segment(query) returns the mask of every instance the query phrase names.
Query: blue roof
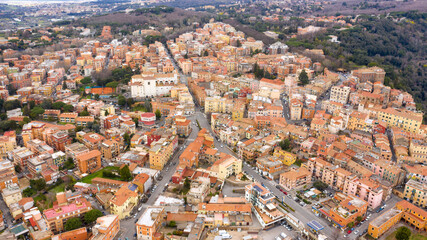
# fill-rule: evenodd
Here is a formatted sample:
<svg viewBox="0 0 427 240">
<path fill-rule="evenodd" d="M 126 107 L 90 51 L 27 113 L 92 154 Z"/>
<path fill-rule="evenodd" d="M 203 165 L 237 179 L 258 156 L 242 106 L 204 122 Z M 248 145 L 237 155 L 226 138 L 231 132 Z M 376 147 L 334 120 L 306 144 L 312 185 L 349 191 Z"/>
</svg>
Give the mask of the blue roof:
<svg viewBox="0 0 427 240">
<path fill-rule="evenodd" d="M 137 189 L 137 185 L 133 184 L 129 184 L 131 185 L 128 185 L 128 189 L 132 191 L 135 191 Z"/>
<path fill-rule="evenodd" d="M 319 231 L 325 228 L 321 225 L 321 224 L 314 220 L 312 221 L 307 223 L 307 225 L 314 229 L 314 230 Z"/>
</svg>

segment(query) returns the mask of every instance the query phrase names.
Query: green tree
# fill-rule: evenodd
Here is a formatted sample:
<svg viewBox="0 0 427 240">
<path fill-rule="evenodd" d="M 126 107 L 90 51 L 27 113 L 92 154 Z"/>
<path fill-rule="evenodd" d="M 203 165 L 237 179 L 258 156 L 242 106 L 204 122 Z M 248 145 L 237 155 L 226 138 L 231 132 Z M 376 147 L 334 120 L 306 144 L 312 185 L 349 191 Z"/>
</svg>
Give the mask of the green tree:
<svg viewBox="0 0 427 240">
<path fill-rule="evenodd" d="M 100 210 L 96 209 L 93 209 L 91 210 L 86 213 L 85 213 L 84 217 L 84 221 L 86 224 L 90 224 L 94 222 L 98 218 L 104 215 L 102 213 Z"/>
<path fill-rule="evenodd" d="M 44 113 L 45 110 L 41 107 L 39 106 L 37 106 L 32 109 L 31 110 L 29 116 L 33 119 L 39 118 L 38 117 L 39 115 Z"/>
<path fill-rule="evenodd" d="M 66 104 L 63 102 L 59 101 L 54 103 L 50 106 L 54 109 L 56 109 L 61 110 Z"/>
<path fill-rule="evenodd" d="M 320 191 L 326 190 L 325 189 L 329 186 L 325 183 L 320 181 L 317 181 L 313 183 L 313 187 L 314 187 Z"/>
<path fill-rule="evenodd" d="M 64 227 L 66 231 L 70 231 L 81 227 L 82 225 L 82 223 L 80 219 L 78 218 L 72 218 L 68 220 L 67 221 Z"/>
<path fill-rule="evenodd" d="M 158 121 L 161 117 L 161 113 L 159 109 L 158 108 L 155 112 L 156 118 Z"/>
<path fill-rule="evenodd" d="M 99 100 L 100 97 L 99 94 L 95 94 L 94 98 L 96 99 L 94 100 Z"/>
<path fill-rule="evenodd" d="M 126 145 L 130 145 L 130 142 L 131 138 L 128 132 L 127 132 L 123 135 L 123 139 Z"/>
<path fill-rule="evenodd" d="M 89 116 L 90 115 L 89 112 L 88 113 L 86 106 L 85 108 L 81 113 L 80 111 L 79 116 Z"/>
<path fill-rule="evenodd" d="M 178 226 L 177 225 L 176 222 L 172 220 L 172 221 L 169 222 L 168 226 L 173 228 L 174 227 Z"/>
<path fill-rule="evenodd" d="M 396 239 L 399 240 L 409 240 L 411 235 L 411 233 L 410 229 L 404 226 L 400 227 L 399 227 L 395 236 Z"/>
<path fill-rule="evenodd" d="M 348 229 L 349 228 L 352 228 L 354 226 L 354 222 L 351 222 L 347 224 Z"/>
<path fill-rule="evenodd" d="M 356 221 L 359 222 L 360 222 L 364 219 L 363 218 L 362 216 L 358 216 L 357 218 L 356 216 Z"/>
<path fill-rule="evenodd" d="M 237 47 L 241 47 L 242 45 L 240 40 L 236 40 L 238 41 L 236 43 Z"/>
<path fill-rule="evenodd" d="M 124 165 L 120 170 L 119 172 L 122 180 L 127 181 L 131 180 L 132 178 L 132 176 L 128 166 L 126 165 Z"/>
<path fill-rule="evenodd" d="M 34 180 L 32 178 L 30 181 L 30 187 L 38 191 L 44 190 L 43 189 L 46 187 L 46 183 L 44 179 L 42 178 Z"/>
<path fill-rule="evenodd" d="M 203 56 L 209 56 L 209 52 L 206 50 L 205 49 Z"/>
<path fill-rule="evenodd" d="M 110 87 L 115 89 L 115 87 L 116 89 L 119 83 L 115 81 L 112 82 L 110 82 L 106 84 L 106 87 Z"/>
<path fill-rule="evenodd" d="M 308 76 L 305 70 L 306 69 L 303 69 L 300 74 L 299 77 L 299 84 L 300 86 L 304 86 L 308 84 L 309 82 Z"/>
<path fill-rule="evenodd" d="M 80 83 L 85 85 L 88 84 L 92 83 L 92 81 L 91 77 L 84 77 L 80 82 Z"/>
<path fill-rule="evenodd" d="M 63 109 L 64 112 L 72 112 L 74 109 L 75 108 L 71 105 L 68 104 L 64 106 Z"/>
<path fill-rule="evenodd" d="M 118 105 L 123 106 L 127 105 L 126 104 L 126 99 L 123 95 L 119 95 L 118 98 Z"/>
</svg>

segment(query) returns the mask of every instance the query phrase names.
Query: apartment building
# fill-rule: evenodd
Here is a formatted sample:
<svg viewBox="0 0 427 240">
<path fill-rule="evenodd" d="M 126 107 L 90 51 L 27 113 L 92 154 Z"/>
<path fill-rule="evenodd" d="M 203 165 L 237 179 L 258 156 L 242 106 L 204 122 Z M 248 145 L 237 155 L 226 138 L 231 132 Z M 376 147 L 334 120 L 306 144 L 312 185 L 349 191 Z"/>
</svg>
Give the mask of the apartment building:
<svg viewBox="0 0 427 240">
<path fill-rule="evenodd" d="M 331 88 L 330 99 L 332 101 L 344 104 L 346 104 L 348 100 L 350 93 L 350 87 L 341 85 L 342 86 L 334 86 Z"/>
<path fill-rule="evenodd" d="M 120 230 L 120 224 L 119 217 L 116 215 L 108 215 L 100 217 L 96 220 L 96 224 L 92 227 L 92 237 L 88 240 L 113 240 L 116 236 L 117 234 Z"/>
<path fill-rule="evenodd" d="M 76 120 L 77 116 L 78 118 L 78 113 L 70 112 L 72 113 L 63 113 L 59 115 L 59 121 L 65 123 L 72 123 L 74 124 Z"/>
<path fill-rule="evenodd" d="M 222 226 L 243 226 L 252 224 L 252 219 L 251 215 L 252 213 L 251 204 L 246 202 L 244 199 L 236 198 L 222 198 L 215 202 L 207 203 L 198 203 L 198 214 L 202 214 L 208 217 L 205 221 L 204 224 L 211 227 Z"/>
<path fill-rule="evenodd" d="M 77 126 L 84 127 L 88 126 L 89 123 L 93 123 L 95 120 L 96 119 L 92 116 L 81 116 L 77 117 L 75 121 L 76 125 Z"/>
<path fill-rule="evenodd" d="M 73 160 L 75 160 L 77 155 L 78 155 L 89 152 L 90 151 L 86 146 L 81 143 L 76 143 L 78 142 L 74 143 L 73 143 L 65 147 L 65 153 L 68 158 L 73 158 Z"/>
<path fill-rule="evenodd" d="M 98 150 L 93 150 L 86 153 L 83 153 L 79 155 L 77 155 L 75 161 L 81 173 L 92 173 L 97 171 L 102 168 L 101 161 L 101 152 Z"/>
<path fill-rule="evenodd" d="M 348 122 L 347 128 L 352 131 L 354 130 L 369 131 L 368 126 L 368 122 L 369 116 L 368 114 L 357 111 L 353 111 L 350 115 Z"/>
<path fill-rule="evenodd" d="M 275 196 L 268 190 L 258 183 L 253 183 L 246 186 L 245 189 L 245 200 L 252 204 L 252 208 L 254 213 L 261 225 L 264 229 L 269 228 L 274 226 L 276 222 L 279 222 L 285 218 L 285 214 L 278 208 L 275 202 Z"/>
<path fill-rule="evenodd" d="M 123 184 L 110 200 L 109 202 L 110 204 L 110 212 L 113 214 L 117 215 L 120 220 L 126 217 L 129 217 L 133 209 L 138 203 L 138 187 L 136 184 L 130 183 L 125 183 L 127 184 Z"/>
<path fill-rule="evenodd" d="M 100 148 L 100 150 L 102 154 L 103 159 L 110 161 L 116 158 L 120 154 L 121 150 L 121 145 L 118 141 L 114 140 L 105 140 L 101 143 Z"/>
<path fill-rule="evenodd" d="M 300 100 L 296 99 L 291 99 L 289 104 L 290 110 L 290 119 L 293 120 L 300 120 L 302 115 L 303 104 Z"/>
<path fill-rule="evenodd" d="M 411 203 L 420 207 L 423 208 L 427 207 L 427 184 L 410 179 L 406 184 L 404 190 L 404 194 L 403 198 Z"/>
<path fill-rule="evenodd" d="M 210 168 L 211 171 L 215 173 L 216 177 L 217 177 L 222 180 L 224 180 L 232 175 L 237 175 L 242 172 L 242 160 L 234 157 L 230 155 L 228 155 L 216 161 L 213 164 Z"/>
<path fill-rule="evenodd" d="M 19 202 L 22 198 L 22 194 L 20 188 L 18 184 L 10 184 L 9 186 L 3 189 L 1 193 L 3 200 L 9 208 L 10 208 L 12 204 Z"/>
<path fill-rule="evenodd" d="M 0 162 L 0 190 L 4 189 L 14 184 L 16 184 L 18 183 L 18 179 L 16 175 L 14 165 L 8 160 L 3 160 L 1 161 Z"/>
<path fill-rule="evenodd" d="M 85 213 L 93 209 L 90 202 L 84 198 L 71 199 L 67 199 L 65 192 L 60 192 L 62 193 L 57 193 L 57 204 L 52 207 L 54 208 L 47 209 L 43 211 L 44 217 L 50 229 L 54 232 L 59 232 L 64 230 L 64 226 L 68 219 L 77 217 L 83 219 Z"/>
<path fill-rule="evenodd" d="M 11 151 L 17 147 L 16 139 L 16 135 L 15 131 L 6 131 L 0 138 L 0 157 L 4 157 L 8 154 L 7 153 Z"/>
<path fill-rule="evenodd" d="M 207 97 L 205 100 L 205 113 L 232 113 L 234 105 L 234 100 L 223 97 L 218 96 L 214 96 L 212 97 Z"/>
<path fill-rule="evenodd" d="M 158 231 L 165 219 L 165 212 L 163 207 L 148 207 L 141 216 L 138 220 L 136 224 L 137 240 L 162 240 L 163 234 Z"/>
<path fill-rule="evenodd" d="M 105 139 L 105 137 L 97 133 L 90 132 L 83 135 L 82 142 L 85 146 L 91 150 L 99 149 L 101 144 Z"/>
<path fill-rule="evenodd" d="M 161 138 L 157 141 L 152 143 L 149 152 L 149 158 L 150 168 L 156 169 L 159 170 L 163 169 L 164 166 L 169 160 L 178 145 L 178 137 L 175 135 L 171 135 L 168 137 L 163 137 Z"/>
<path fill-rule="evenodd" d="M 410 156 L 420 163 L 426 163 L 427 161 L 427 143 L 423 141 L 415 139 L 412 139 L 410 142 L 409 150 L 410 154 Z"/>
<path fill-rule="evenodd" d="M 302 187 L 311 183 L 312 177 L 312 176 L 311 172 L 304 167 L 301 167 L 297 169 L 293 168 L 289 171 L 280 174 L 279 184 L 284 188 L 289 191 L 293 189 L 297 189 Z"/>
<path fill-rule="evenodd" d="M 134 98 L 144 98 L 148 97 L 152 98 L 152 97 L 165 95 L 170 93 L 172 87 L 176 85 L 178 80 L 177 73 L 175 72 L 173 73 L 167 73 L 163 74 L 159 73 L 146 73 L 139 75 L 134 75 L 129 83 L 131 90 L 131 96 Z"/>
<path fill-rule="evenodd" d="M 326 218 L 332 222 L 334 226 L 339 228 L 344 229 L 351 223 L 355 223 L 357 217 L 364 217 L 367 211 L 368 203 L 361 199 L 354 196 L 349 196 L 342 193 L 336 193 L 334 197 L 325 201 L 319 203 L 319 207 L 314 206 L 313 209 L 315 213 L 324 215 Z"/>
<path fill-rule="evenodd" d="M 27 148 L 25 147 L 19 147 L 17 148 L 16 148 L 10 152 L 8 154 L 11 159 L 13 159 L 13 161 L 15 165 L 19 165 L 23 168 L 25 168 L 27 165 L 27 160 L 35 156 L 35 154 Z"/>
<path fill-rule="evenodd" d="M 264 176 L 272 180 L 278 178 L 280 173 L 285 169 L 285 165 L 282 162 L 278 157 L 268 155 L 263 157 L 257 158 L 256 163 L 257 170 Z"/>
<path fill-rule="evenodd" d="M 418 133 L 421 126 L 422 125 L 423 115 L 422 113 L 417 113 L 409 111 L 402 109 L 386 108 L 388 109 L 380 109 L 377 116 L 378 120 L 382 121 L 386 123 L 388 127 L 394 126 L 406 131 L 413 133 Z"/>
<path fill-rule="evenodd" d="M 397 203 L 396 204 L 396 208 L 402 211 L 403 211 L 402 219 L 407 223 L 411 225 L 417 229 L 427 231 L 427 211 L 423 210 L 426 208 L 421 208 L 416 206 L 405 200 L 403 200 Z"/>
</svg>

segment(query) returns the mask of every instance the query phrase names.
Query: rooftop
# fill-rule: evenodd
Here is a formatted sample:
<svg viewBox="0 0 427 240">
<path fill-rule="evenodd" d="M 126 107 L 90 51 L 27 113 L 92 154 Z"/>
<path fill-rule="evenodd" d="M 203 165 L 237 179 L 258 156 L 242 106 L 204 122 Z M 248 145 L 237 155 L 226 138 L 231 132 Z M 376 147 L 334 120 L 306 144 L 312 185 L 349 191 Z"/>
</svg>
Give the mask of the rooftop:
<svg viewBox="0 0 427 240">
<path fill-rule="evenodd" d="M 402 211 L 398 210 L 400 209 L 393 208 L 389 210 L 376 218 L 370 222 L 370 226 L 371 225 L 375 227 L 379 227 L 383 225 L 385 223 L 390 219 L 395 216 L 401 213 Z"/>
</svg>

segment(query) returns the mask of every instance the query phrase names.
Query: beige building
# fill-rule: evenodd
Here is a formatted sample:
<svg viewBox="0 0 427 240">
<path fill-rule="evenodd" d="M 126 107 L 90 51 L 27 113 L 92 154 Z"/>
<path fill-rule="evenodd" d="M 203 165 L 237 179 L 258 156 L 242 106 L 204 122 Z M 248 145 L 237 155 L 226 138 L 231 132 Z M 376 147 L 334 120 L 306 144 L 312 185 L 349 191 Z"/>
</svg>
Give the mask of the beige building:
<svg viewBox="0 0 427 240">
<path fill-rule="evenodd" d="M 388 108 L 386 109 L 382 109 L 378 111 L 378 120 L 382 121 L 387 123 L 387 126 L 395 126 L 400 128 L 403 130 L 408 131 L 412 133 L 418 133 L 419 130 L 422 123 L 423 118 L 423 114 L 405 110 L 399 110 L 392 108 Z"/>
<path fill-rule="evenodd" d="M 9 207 L 13 204 L 19 202 L 22 198 L 21 190 L 20 189 L 18 185 L 19 184 L 13 184 L 4 189 L 3 188 L 2 195 L 3 199 L 7 206 Z"/>
<path fill-rule="evenodd" d="M 215 173 L 217 177 L 223 180 L 234 174 L 236 175 L 242 172 L 242 160 L 236 158 L 230 155 L 227 156 L 222 158 L 218 160 L 211 166 L 210 170 Z"/>
<path fill-rule="evenodd" d="M 289 171 L 281 174 L 280 177 L 279 184 L 289 191 L 293 189 L 296 189 L 303 186 L 311 183 L 311 180 L 312 176 L 311 172 L 304 167 L 301 167 L 297 169 L 292 169 Z"/>
<path fill-rule="evenodd" d="M 418 182 L 414 180 L 410 179 L 405 185 L 404 194 L 403 198 L 408 201 L 422 208 L 423 208 L 427 207 L 427 185 L 423 183 Z"/>
<path fill-rule="evenodd" d="M 290 105 L 289 103 L 290 111 L 290 119 L 293 120 L 300 120 L 301 118 L 303 106 L 303 104 L 300 100 L 296 99 L 292 99 L 291 101 L 290 99 Z"/>
<path fill-rule="evenodd" d="M 350 87 L 344 86 L 334 86 L 331 88 L 330 99 L 331 101 L 338 102 L 344 104 L 346 104 L 348 100 L 350 93 Z"/>
</svg>

